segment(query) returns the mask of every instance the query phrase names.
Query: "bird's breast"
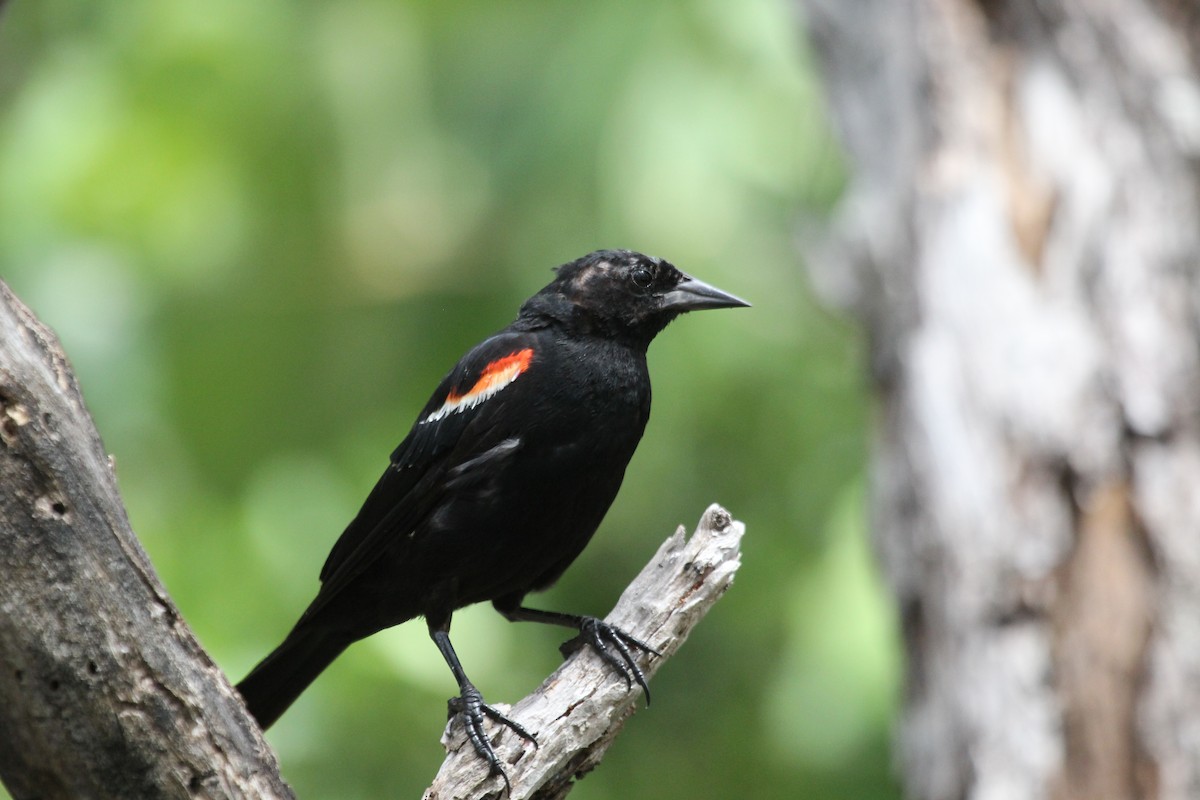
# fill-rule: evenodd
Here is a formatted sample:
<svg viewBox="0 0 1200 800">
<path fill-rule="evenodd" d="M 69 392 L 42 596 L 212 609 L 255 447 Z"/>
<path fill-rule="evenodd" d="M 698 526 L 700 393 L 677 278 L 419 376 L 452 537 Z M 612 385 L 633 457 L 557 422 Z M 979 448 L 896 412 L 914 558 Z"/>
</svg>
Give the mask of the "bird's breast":
<svg viewBox="0 0 1200 800">
<path fill-rule="evenodd" d="M 538 421 L 549 445 L 566 448 L 590 447 L 602 450 L 631 451 L 641 437 L 649 417 L 651 396 L 649 378 L 644 358 L 613 348 L 593 352 L 586 348 L 568 349 L 554 369 L 549 370 L 543 385 L 542 400 Z"/>
</svg>

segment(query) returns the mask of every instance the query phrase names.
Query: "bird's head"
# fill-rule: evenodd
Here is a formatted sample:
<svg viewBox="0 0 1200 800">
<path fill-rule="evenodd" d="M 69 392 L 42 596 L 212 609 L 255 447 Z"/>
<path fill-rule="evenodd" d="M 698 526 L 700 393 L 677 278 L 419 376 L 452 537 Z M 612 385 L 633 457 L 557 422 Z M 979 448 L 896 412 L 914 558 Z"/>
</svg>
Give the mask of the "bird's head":
<svg viewBox="0 0 1200 800">
<path fill-rule="evenodd" d="M 687 275 L 665 260 L 628 250 L 599 250 L 556 268 L 557 278 L 528 301 L 522 309 L 522 316 L 535 315 L 550 317 L 577 329 L 647 344 L 678 315 L 694 310 L 750 306 L 746 301 Z"/>
</svg>

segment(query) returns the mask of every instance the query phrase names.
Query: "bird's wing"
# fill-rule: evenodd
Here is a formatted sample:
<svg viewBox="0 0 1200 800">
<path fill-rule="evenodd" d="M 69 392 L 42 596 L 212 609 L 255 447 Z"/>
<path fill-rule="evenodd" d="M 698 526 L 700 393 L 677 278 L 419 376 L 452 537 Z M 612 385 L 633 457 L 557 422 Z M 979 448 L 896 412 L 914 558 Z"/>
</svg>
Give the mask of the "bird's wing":
<svg viewBox="0 0 1200 800">
<path fill-rule="evenodd" d="M 492 468 L 511 457 L 520 447 L 520 441 L 504 423 L 504 393 L 519 394 L 513 387 L 535 362 L 537 346 L 535 334 L 507 332 L 490 337 L 467 353 L 442 381 L 416 419 L 410 433 L 392 454 L 390 465 L 377 482 L 359 512 L 335 544 L 321 572 L 322 589 L 304 616 L 314 613 L 368 567 L 398 538 L 414 531 L 448 490 L 468 486 L 483 467 Z"/>
</svg>

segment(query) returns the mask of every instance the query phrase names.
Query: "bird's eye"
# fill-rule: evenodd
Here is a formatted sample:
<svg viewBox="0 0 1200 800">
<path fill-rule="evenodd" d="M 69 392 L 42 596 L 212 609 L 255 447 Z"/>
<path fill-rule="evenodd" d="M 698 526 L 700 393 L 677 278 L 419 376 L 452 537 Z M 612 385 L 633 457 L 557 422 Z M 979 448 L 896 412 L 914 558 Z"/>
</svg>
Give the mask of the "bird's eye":
<svg viewBox="0 0 1200 800">
<path fill-rule="evenodd" d="M 630 280 L 638 289 L 645 290 L 650 288 L 654 282 L 654 273 L 648 266 L 635 266 L 630 274 Z"/>
</svg>

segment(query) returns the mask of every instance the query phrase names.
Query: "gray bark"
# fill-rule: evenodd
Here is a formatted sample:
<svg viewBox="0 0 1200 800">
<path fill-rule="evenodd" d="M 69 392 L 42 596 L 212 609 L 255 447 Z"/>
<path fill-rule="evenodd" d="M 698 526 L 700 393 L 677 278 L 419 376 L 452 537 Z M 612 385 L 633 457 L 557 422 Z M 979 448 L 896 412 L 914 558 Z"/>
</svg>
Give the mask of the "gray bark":
<svg viewBox="0 0 1200 800">
<path fill-rule="evenodd" d="M 830 300 L 859 314 L 870 334 L 873 379 L 880 402 L 874 441 L 874 535 L 888 581 L 898 601 L 908 658 L 905 705 L 898 733 L 899 760 L 910 797 L 934 799 L 1200 798 L 1200 224 L 1200 41 L 1196 3 L 1142 0 L 1071 3 L 1061 0 L 805 0 L 808 28 L 854 174 L 829 239 L 810 248 L 815 282 Z"/>
<path fill-rule="evenodd" d="M 290 798 L 293 794 L 279 776 L 275 758 L 229 683 L 201 648 L 164 589 L 131 530 L 117 490 L 114 472 L 58 341 L 0 281 L 0 776 L 16 800 L 27 798 Z"/>
</svg>

